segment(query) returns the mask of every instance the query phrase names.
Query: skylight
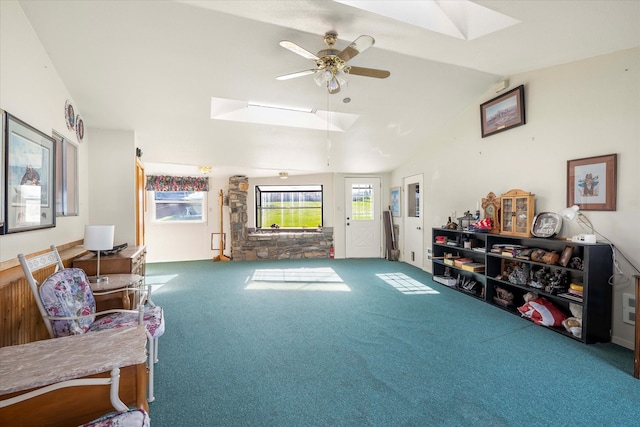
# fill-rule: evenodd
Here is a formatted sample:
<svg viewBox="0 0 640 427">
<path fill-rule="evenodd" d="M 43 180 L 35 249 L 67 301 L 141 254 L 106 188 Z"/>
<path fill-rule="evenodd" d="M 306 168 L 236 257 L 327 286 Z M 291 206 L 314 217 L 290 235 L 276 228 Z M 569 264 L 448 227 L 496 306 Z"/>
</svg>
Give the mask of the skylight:
<svg viewBox="0 0 640 427">
<path fill-rule="evenodd" d="M 467 0 L 395 0 L 391 1 L 377 0 L 333 0 L 340 3 L 371 12 L 432 31 L 465 40 L 472 40 L 522 22 Z"/>
<path fill-rule="evenodd" d="M 359 117 L 359 115 L 339 112 L 332 112 L 310 108 L 302 108 L 290 106 L 276 105 L 261 102 L 245 101 L 211 97 L 211 118 L 215 120 L 222 120 L 280 126 L 297 127 L 302 128 L 343 132 L 349 129 Z"/>
</svg>

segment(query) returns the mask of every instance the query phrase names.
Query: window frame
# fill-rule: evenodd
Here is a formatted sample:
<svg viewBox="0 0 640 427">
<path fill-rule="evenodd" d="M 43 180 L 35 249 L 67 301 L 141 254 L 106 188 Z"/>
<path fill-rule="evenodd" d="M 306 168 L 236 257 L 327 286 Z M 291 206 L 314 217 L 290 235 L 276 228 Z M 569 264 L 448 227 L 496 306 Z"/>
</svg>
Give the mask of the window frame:
<svg viewBox="0 0 640 427">
<path fill-rule="evenodd" d="M 79 216 L 79 144 L 65 137 L 60 133 L 53 131 L 52 136 L 55 141 L 56 147 L 55 153 L 56 159 L 56 181 L 55 185 L 56 199 L 55 213 L 56 217 L 62 217 Z"/>
<path fill-rule="evenodd" d="M 255 217 L 254 219 L 256 230 L 272 230 L 293 231 L 302 230 L 307 231 L 324 227 L 324 190 L 323 185 L 319 184 L 297 185 L 284 185 L 265 184 L 254 186 L 255 196 Z M 320 193 L 320 224 L 312 227 L 289 227 L 279 224 L 279 229 L 272 229 L 270 224 L 262 224 L 262 217 L 260 213 L 262 209 L 262 193 Z M 319 208 L 301 207 L 299 208 L 288 208 L 291 209 L 317 209 Z"/>
<path fill-rule="evenodd" d="M 148 199 L 151 204 L 151 222 L 155 224 L 207 224 L 208 198 L 208 191 L 148 191 L 150 196 Z M 202 218 L 199 220 L 160 220 L 156 217 L 158 201 L 156 198 L 156 193 L 202 193 L 201 205 L 202 213 Z M 178 203 L 179 204 L 194 204 L 195 200 L 180 200 L 178 201 L 169 199 L 165 201 L 160 201 L 160 204 Z"/>
</svg>

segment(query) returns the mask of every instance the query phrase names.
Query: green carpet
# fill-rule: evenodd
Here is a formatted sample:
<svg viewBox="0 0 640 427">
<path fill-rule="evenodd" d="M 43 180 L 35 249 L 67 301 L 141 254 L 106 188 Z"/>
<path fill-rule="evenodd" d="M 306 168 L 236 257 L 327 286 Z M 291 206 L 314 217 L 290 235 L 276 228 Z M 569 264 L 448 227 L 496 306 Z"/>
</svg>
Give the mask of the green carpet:
<svg viewBox="0 0 640 427">
<path fill-rule="evenodd" d="M 155 371 L 156 400 L 149 405 L 153 427 L 200 426 L 624 426 L 638 425 L 640 417 L 640 381 L 633 377 L 633 351 L 611 344 L 585 345 L 431 281 L 431 275 L 404 263 L 381 260 L 328 260 L 216 262 L 205 261 L 147 264 L 147 281 L 154 284 L 154 301 L 165 308 L 166 332 L 160 340 L 159 360 Z"/>
</svg>

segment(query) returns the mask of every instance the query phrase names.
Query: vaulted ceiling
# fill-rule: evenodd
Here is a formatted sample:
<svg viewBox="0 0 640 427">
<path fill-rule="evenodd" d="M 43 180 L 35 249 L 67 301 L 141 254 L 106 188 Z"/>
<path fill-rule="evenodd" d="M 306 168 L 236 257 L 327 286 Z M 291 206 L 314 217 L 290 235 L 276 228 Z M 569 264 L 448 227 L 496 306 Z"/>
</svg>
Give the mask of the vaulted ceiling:
<svg viewBox="0 0 640 427">
<path fill-rule="evenodd" d="M 87 127 L 87 140 L 94 128 L 134 131 L 146 164 L 176 165 L 176 170 L 193 165 L 213 166 L 212 175 L 277 176 L 280 171 L 296 174 L 333 172 L 354 173 L 377 173 L 390 171 L 402 164 L 466 108 L 477 104 L 496 82 L 510 75 L 640 46 L 640 2 L 635 0 L 610 1 L 477 1 L 473 2 L 521 22 L 471 40 L 449 36 L 331 0 L 239 1 L 30 1 L 19 2 L 59 73 Z M 375 37 L 375 45 L 350 61 L 351 65 L 391 71 L 386 80 L 352 75 L 339 93 L 331 95 L 315 84 L 312 75 L 281 81 L 275 76 L 313 68 L 313 62 L 279 46 L 280 40 L 289 40 L 314 53 L 324 48 L 323 35 L 329 30 L 338 32 L 337 49 L 342 49 L 363 33 Z M 345 131 L 282 126 L 275 124 L 211 119 L 212 98 L 326 111 L 359 116 Z M 418 1 L 395 1 L 395 8 L 407 8 Z"/>
</svg>

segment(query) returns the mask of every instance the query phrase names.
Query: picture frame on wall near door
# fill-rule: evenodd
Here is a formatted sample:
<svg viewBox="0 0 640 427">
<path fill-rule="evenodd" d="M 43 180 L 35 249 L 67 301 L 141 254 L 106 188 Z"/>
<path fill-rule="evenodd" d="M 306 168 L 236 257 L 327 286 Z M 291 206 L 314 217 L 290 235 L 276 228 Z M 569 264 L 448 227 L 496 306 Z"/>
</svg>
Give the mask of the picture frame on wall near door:
<svg viewBox="0 0 640 427">
<path fill-rule="evenodd" d="M 5 113 L 5 156 L 6 172 L 5 195 L 5 233 L 12 233 L 44 228 L 55 227 L 55 139 L 43 133 L 8 113 Z"/>
<path fill-rule="evenodd" d="M 391 187 L 390 192 L 390 207 L 391 213 L 393 217 L 401 217 L 401 187 L 397 187 Z"/>
<path fill-rule="evenodd" d="M 6 137 L 5 126 L 5 114 L 4 110 L 0 109 L 0 234 L 5 234 L 5 214 L 6 192 L 4 179 L 5 175 L 5 141 Z"/>
</svg>

